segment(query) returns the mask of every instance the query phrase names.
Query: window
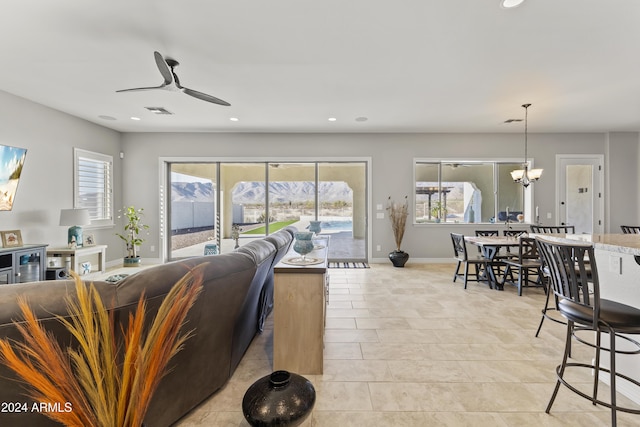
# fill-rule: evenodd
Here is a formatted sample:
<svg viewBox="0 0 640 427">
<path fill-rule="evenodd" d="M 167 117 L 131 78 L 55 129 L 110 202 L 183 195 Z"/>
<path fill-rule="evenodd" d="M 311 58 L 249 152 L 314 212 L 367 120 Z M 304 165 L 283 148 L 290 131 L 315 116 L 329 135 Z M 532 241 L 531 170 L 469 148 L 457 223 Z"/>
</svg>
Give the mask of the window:
<svg viewBox="0 0 640 427">
<path fill-rule="evenodd" d="M 94 226 L 109 225 L 113 225 L 113 199 L 112 194 L 113 172 L 113 160 L 112 156 L 102 154 L 74 148 L 74 208 L 88 208 L 93 227 Z"/>
<path fill-rule="evenodd" d="M 526 207 L 530 206 L 530 188 L 526 190 L 519 184 L 514 182 L 509 174 L 512 170 L 521 168 L 522 164 L 510 160 L 500 161 L 464 161 L 416 160 L 414 166 L 415 192 L 415 223 L 493 223 L 506 221 L 508 212 L 509 220 L 528 222 L 531 217 Z"/>
</svg>

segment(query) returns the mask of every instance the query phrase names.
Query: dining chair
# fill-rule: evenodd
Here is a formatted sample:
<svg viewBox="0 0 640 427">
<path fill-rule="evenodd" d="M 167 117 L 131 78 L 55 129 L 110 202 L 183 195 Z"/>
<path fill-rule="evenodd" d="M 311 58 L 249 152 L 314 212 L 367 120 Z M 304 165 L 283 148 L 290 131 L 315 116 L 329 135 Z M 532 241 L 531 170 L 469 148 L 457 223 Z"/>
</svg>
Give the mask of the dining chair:
<svg viewBox="0 0 640 427">
<path fill-rule="evenodd" d="M 499 236 L 499 230 L 475 230 L 475 235 L 478 236 Z M 478 245 L 478 252 L 482 253 L 482 248 Z"/>
<path fill-rule="evenodd" d="M 549 413 L 561 385 L 597 405 L 601 405 L 611 409 L 611 426 L 617 426 L 617 411 L 640 414 L 640 409 L 618 406 L 616 396 L 616 386 L 618 377 L 627 380 L 627 386 L 640 387 L 640 382 L 616 371 L 616 354 L 635 355 L 640 354 L 640 343 L 630 336 L 640 334 L 640 309 L 619 302 L 600 298 L 599 280 L 593 246 L 591 244 L 555 242 L 536 236 L 536 243 L 542 259 L 549 273 L 552 292 L 558 297 L 558 309 L 567 322 L 565 348 L 561 364 L 556 367 L 557 380 L 555 388 L 545 411 Z M 594 376 L 592 394 L 588 395 L 565 377 L 566 368 L 583 368 Z M 568 361 L 570 355 L 572 339 L 595 349 L 595 359 L 586 362 Z M 600 372 L 608 373 L 610 392 L 610 398 L 606 401 L 598 397 L 598 387 Z M 617 339 L 625 340 L 635 348 L 631 350 L 620 350 L 616 348 Z M 594 331 L 594 342 L 590 342 L 577 335 L 577 331 Z M 609 368 L 600 366 L 601 351 L 609 351 Z M 603 346 L 601 340 L 606 333 L 609 338 L 609 346 Z"/>
<path fill-rule="evenodd" d="M 621 225 L 622 232 L 625 234 L 640 234 L 640 226 L 631 226 Z"/>
<path fill-rule="evenodd" d="M 457 261 L 457 264 L 453 279 L 454 283 L 458 277 L 462 277 L 464 284 L 464 289 L 466 289 L 468 281 L 474 281 L 476 282 L 487 281 L 491 288 L 491 284 L 486 277 L 485 273 L 487 266 L 487 260 L 483 255 L 479 254 L 475 256 L 469 256 L 468 253 L 465 239 L 463 234 L 455 233 L 450 233 L 454 252 L 454 257 Z M 473 265 L 474 269 L 470 274 L 469 272 L 469 265 Z M 463 273 L 459 272 L 461 267 L 463 267 Z"/>
<path fill-rule="evenodd" d="M 503 230 L 503 235 L 506 237 L 519 237 L 523 235 L 527 235 L 529 231 L 525 230 L 507 229 L 508 230 Z"/>
<path fill-rule="evenodd" d="M 530 226 L 531 232 L 535 233 L 552 234 L 575 234 L 575 226 L 571 225 L 547 226 L 531 224 Z"/>
<path fill-rule="evenodd" d="M 506 237 L 510 237 L 517 238 L 523 235 L 528 235 L 528 231 L 527 230 L 505 229 L 507 230 L 503 230 L 503 235 Z M 509 256 L 510 257 L 512 257 L 511 248 L 506 246 L 505 250 Z"/>
<path fill-rule="evenodd" d="M 499 230 L 475 230 L 475 235 L 478 236 L 499 236 Z"/>
<path fill-rule="evenodd" d="M 501 262 L 504 258 L 512 256 L 509 252 L 509 248 L 507 248 L 498 250 L 500 251 L 494 255 L 491 263 L 486 266 L 492 268 L 494 277 L 504 274 L 504 266 Z M 475 230 L 475 235 L 480 237 L 485 236 L 499 236 L 499 230 Z M 482 254 L 484 249 L 480 246 L 478 246 L 478 252 Z M 481 273 L 483 277 L 486 277 L 487 273 L 483 271 Z"/>
<path fill-rule="evenodd" d="M 542 265 L 534 238 L 523 236 L 519 236 L 518 254 L 512 258 L 506 258 L 503 261 L 506 266 L 504 277 L 512 277 L 511 281 L 513 284 L 513 277 L 509 274 L 516 270 L 518 295 L 521 296 L 523 287 L 544 287 L 543 276 L 541 269 Z"/>
</svg>

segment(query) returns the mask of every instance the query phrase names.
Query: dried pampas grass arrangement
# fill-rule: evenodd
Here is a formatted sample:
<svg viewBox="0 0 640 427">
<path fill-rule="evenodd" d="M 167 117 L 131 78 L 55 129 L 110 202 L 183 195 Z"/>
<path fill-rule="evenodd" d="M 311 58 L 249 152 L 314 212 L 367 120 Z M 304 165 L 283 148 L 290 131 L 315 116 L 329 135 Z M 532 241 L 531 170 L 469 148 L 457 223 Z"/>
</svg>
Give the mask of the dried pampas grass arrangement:
<svg viewBox="0 0 640 427">
<path fill-rule="evenodd" d="M 387 209 L 392 226 L 396 247 L 396 251 L 401 252 L 401 245 L 404 235 L 406 227 L 406 222 L 408 215 L 408 198 L 406 195 L 402 203 L 395 202 L 389 197 L 387 205 Z"/>
</svg>

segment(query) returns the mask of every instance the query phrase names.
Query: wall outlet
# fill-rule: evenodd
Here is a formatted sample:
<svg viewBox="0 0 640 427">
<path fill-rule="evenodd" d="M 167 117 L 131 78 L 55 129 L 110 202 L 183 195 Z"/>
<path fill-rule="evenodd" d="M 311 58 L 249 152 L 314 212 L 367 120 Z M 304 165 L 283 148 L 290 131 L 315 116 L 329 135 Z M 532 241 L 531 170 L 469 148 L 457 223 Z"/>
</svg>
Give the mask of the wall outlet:
<svg viewBox="0 0 640 427">
<path fill-rule="evenodd" d="M 549 212 L 547 214 L 547 219 L 552 219 L 552 214 L 553 213 Z"/>
<path fill-rule="evenodd" d="M 377 212 L 376 214 L 376 218 L 379 219 L 384 219 L 385 217 L 385 216 L 384 212 Z"/>
<path fill-rule="evenodd" d="M 376 247 L 376 251 L 379 251 L 377 252 L 381 251 L 381 245 L 377 245 Z"/>
<path fill-rule="evenodd" d="M 381 204 L 377 204 L 376 207 L 377 210 L 379 211 L 383 210 L 383 205 Z"/>
<path fill-rule="evenodd" d="M 155 252 L 155 246 L 151 245 L 150 247 L 150 251 L 153 252 Z"/>
</svg>

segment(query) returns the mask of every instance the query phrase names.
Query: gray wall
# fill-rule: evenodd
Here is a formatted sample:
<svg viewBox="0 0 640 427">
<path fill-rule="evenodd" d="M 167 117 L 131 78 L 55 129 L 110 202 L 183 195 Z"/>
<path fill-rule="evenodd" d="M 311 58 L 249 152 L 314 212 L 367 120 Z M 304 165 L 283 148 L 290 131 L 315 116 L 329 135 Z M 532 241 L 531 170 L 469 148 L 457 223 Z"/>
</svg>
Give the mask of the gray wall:
<svg viewBox="0 0 640 427">
<path fill-rule="evenodd" d="M 160 157 L 170 157 L 319 159 L 346 157 L 372 157 L 371 217 L 373 258 L 384 259 L 393 248 L 393 238 L 388 219 L 375 219 L 375 205 L 385 203 L 389 196 L 398 199 L 413 192 L 413 158 L 465 159 L 482 158 L 521 158 L 523 154 L 522 135 L 518 134 L 239 134 L 211 133 L 119 133 L 0 91 L 0 143 L 27 148 L 28 152 L 13 212 L 0 212 L 0 229 L 21 229 L 24 242 L 61 246 L 66 244 L 66 228 L 58 225 L 60 209 L 72 207 L 73 197 L 73 146 L 112 155 L 114 159 L 114 197 L 116 209 L 126 204 L 144 208 L 151 232 L 141 250 L 142 257 L 157 258 L 161 245 L 159 225 L 160 186 L 158 166 Z M 555 219 L 546 220 L 546 212 L 555 213 L 555 154 L 604 154 L 607 169 L 605 186 L 608 190 L 605 201 L 607 230 L 618 232 L 620 223 L 640 224 L 640 200 L 638 194 L 640 154 L 638 133 L 531 134 L 529 140 L 529 153 L 537 166 L 545 169 L 542 179 L 535 184 L 535 201 L 545 223 L 555 223 Z M 439 258 L 451 259 L 449 233 L 453 230 L 472 233 L 476 225 L 415 225 L 409 224 L 402 247 L 415 259 Z M 123 244 L 114 234 L 122 224 L 115 227 L 92 230 L 98 243 L 108 244 L 107 260 L 117 260 L 125 254 Z M 121 160 L 118 154 L 122 150 L 126 157 Z M 381 245 L 381 251 L 375 251 L 376 245 Z"/>
<path fill-rule="evenodd" d="M 189 133 L 131 133 L 123 135 L 123 149 L 125 153 L 124 182 L 138 182 L 135 188 L 124 187 L 124 200 L 133 200 L 150 212 L 159 205 L 158 178 L 159 157 L 184 157 L 272 159 L 276 157 L 287 159 L 328 158 L 335 157 L 372 157 L 372 197 L 369 205 L 385 204 L 390 195 L 397 199 L 413 193 L 413 158 L 521 158 L 523 154 L 522 136 L 518 134 L 261 134 Z M 545 170 L 542 179 L 536 183 L 534 205 L 539 206 L 544 223 L 555 223 L 555 218 L 546 219 L 547 211 L 555 217 L 555 154 L 607 154 L 611 147 L 615 147 L 617 156 L 624 157 L 626 148 L 632 149 L 633 159 L 638 159 L 638 138 L 636 133 L 623 141 L 608 142 L 612 137 L 605 133 L 587 134 L 531 134 L 529 140 L 529 156 L 535 159 L 535 166 Z M 451 258 L 449 234 L 453 229 L 471 234 L 477 225 L 409 225 L 402 247 L 414 258 Z M 393 236 L 387 219 L 375 219 L 376 212 L 372 207 L 372 258 L 382 259 L 393 249 Z M 638 221 L 638 204 L 636 200 L 626 209 Z M 148 218 L 154 230 L 159 228 L 158 218 Z M 626 205 L 625 197 L 619 196 L 613 201 Z M 150 240 L 156 239 L 154 245 L 160 248 L 159 236 L 151 236 Z M 623 177 L 615 175 L 610 178 L 617 182 Z M 149 253 L 143 247 L 143 256 L 154 256 Z M 375 251 L 376 245 L 381 245 L 381 251 Z M 637 160 L 633 170 L 637 176 Z"/>
<path fill-rule="evenodd" d="M 25 243 L 46 243 L 53 247 L 67 246 L 67 226 L 59 226 L 60 209 L 73 207 L 73 148 L 77 147 L 114 156 L 114 173 L 115 207 L 122 206 L 121 191 L 121 177 L 122 171 L 118 155 L 121 142 L 121 134 L 66 114 L 0 91 L 0 144 L 22 147 L 28 150 L 21 178 L 12 211 L 0 211 L 0 230 L 20 229 Z M 107 259 L 122 258 L 123 244 L 114 234 L 114 228 L 91 229 L 85 226 L 85 232 L 94 233 L 97 243 L 109 245 Z"/>
<path fill-rule="evenodd" d="M 620 225 L 640 225 L 640 197 L 639 193 L 640 183 L 639 165 L 640 154 L 638 133 L 609 133 L 606 142 L 607 156 L 605 160 L 606 174 L 606 181 L 605 186 L 608 192 L 609 200 L 605 213 L 609 220 L 609 229 L 615 233 L 620 232 Z"/>
</svg>

